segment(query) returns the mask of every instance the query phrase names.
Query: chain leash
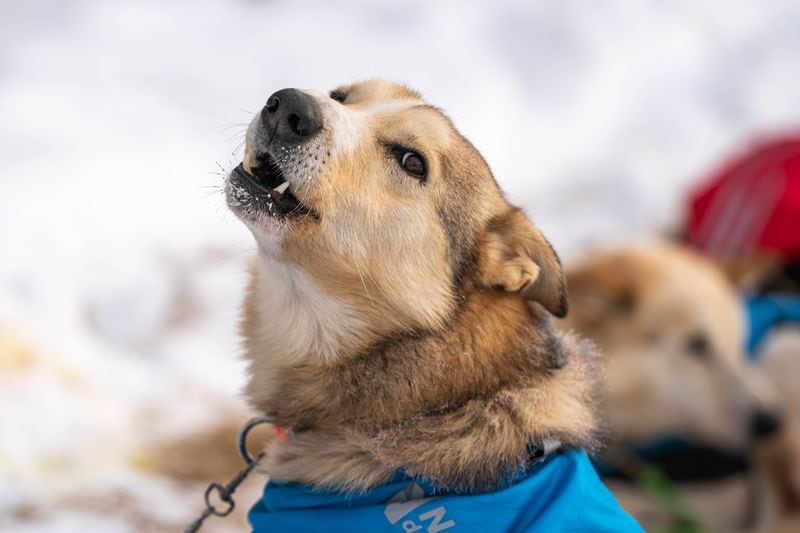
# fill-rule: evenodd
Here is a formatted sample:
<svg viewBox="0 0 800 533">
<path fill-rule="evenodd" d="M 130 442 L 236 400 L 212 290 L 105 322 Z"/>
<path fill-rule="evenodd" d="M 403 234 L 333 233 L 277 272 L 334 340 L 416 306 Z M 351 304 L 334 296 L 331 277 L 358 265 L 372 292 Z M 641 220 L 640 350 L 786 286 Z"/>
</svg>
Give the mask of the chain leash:
<svg viewBox="0 0 800 533">
<path fill-rule="evenodd" d="M 185 528 L 184 533 L 195 533 L 199 531 L 205 519 L 212 515 L 222 517 L 228 516 L 235 509 L 235 502 L 232 495 L 238 487 L 258 464 L 264 456 L 263 450 L 254 457 L 250 455 L 247 446 L 247 437 L 251 430 L 258 425 L 273 423 L 268 416 L 257 416 L 248 421 L 240 430 L 237 440 L 237 446 L 239 454 L 246 466 L 230 481 L 224 485 L 218 482 L 212 482 L 207 488 L 204 494 L 205 508 L 199 516 Z M 217 508 L 211 500 L 214 493 L 221 502 L 226 503 L 226 507 Z"/>
</svg>

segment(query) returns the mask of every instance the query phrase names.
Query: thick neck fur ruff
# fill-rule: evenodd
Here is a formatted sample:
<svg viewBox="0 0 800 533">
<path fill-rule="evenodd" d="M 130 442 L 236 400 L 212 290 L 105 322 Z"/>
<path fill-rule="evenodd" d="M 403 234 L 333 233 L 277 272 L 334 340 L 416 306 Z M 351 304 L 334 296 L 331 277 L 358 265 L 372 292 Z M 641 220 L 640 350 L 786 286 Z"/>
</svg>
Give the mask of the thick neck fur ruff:
<svg viewBox="0 0 800 533">
<path fill-rule="evenodd" d="M 357 492 L 388 481 L 397 470 L 429 480 L 443 490 L 460 492 L 493 489 L 528 466 L 528 445 L 549 438 L 559 439 L 566 447 L 594 449 L 597 425 L 596 402 L 597 357 L 593 345 L 570 334 L 556 333 L 546 312 L 513 293 L 483 289 L 468 283 L 446 327 L 439 331 L 423 331 L 371 338 L 357 313 L 344 302 L 326 294 L 296 268 L 262 257 L 254 273 L 246 303 L 243 331 L 252 376 L 246 392 L 255 408 L 273 416 L 278 425 L 299 429 L 290 438 L 269 443 L 264 470 L 275 478 L 321 487 Z"/>
</svg>

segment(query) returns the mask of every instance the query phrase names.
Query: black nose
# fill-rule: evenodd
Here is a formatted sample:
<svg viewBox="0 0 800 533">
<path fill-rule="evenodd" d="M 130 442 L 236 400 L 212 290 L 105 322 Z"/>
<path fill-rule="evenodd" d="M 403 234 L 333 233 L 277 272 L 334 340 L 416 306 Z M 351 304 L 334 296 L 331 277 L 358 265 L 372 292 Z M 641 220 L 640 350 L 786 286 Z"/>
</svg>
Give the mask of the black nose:
<svg viewBox="0 0 800 533">
<path fill-rule="evenodd" d="M 757 411 L 753 416 L 751 420 L 751 433 L 754 438 L 758 439 L 765 438 L 777 432 L 781 426 L 781 419 L 776 413 L 768 411 Z"/>
<path fill-rule="evenodd" d="M 286 143 L 301 143 L 309 139 L 322 129 L 322 119 L 321 110 L 314 98 L 296 89 L 282 89 L 271 95 L 261 113 L 261 119 L 268 133 L 272 139 Z"/>
</svg>

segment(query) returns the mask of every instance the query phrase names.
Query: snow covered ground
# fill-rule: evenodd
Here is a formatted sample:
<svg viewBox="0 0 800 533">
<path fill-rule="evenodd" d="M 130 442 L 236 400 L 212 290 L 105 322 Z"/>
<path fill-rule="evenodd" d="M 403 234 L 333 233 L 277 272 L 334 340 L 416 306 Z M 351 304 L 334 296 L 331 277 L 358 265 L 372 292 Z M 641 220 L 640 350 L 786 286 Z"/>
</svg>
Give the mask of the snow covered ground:
<svg viewBox="0 0 800 533">
<path fill-rule="evenodd" d="M 235 333 L 237 308 L 251 244 L 247 231 L 224 209 L 220 174 L 236 163 L 244 125 L 274 89 L 290 86 L 330 89 L 343 82 L 381 76 L 409 83 L 444 110 L 485 155 L 511 199 L 524 206 L 567 259 L 586 246 L 636 237 L 677 223 L 686 188 L 720 159 L 758 134 L 800 126 L 800 3 L 793 0 L 633 2 L 623 0 L 512 2 L 305 2 L 240 0 L 126 1 L 0 1 L 0 420 L 0 527 L 31 531 L 125 531 L 173 529 L 199 510 L 201 484 L 182 483 L 148 466 L 147 446 L 211 426 L 244 407 L 236 395 L 242 378 Z"/>
</svg>

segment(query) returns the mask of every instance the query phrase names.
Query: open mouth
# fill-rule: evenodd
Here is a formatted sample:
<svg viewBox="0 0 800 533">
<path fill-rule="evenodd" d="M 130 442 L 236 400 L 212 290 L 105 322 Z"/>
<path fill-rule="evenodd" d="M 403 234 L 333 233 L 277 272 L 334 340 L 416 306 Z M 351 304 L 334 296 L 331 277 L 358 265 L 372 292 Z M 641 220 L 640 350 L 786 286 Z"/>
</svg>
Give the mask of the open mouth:
<svg viewBox="0 0 800 533">
<path fill-rule="evenodd" d="M 300 202 L 290 189 L 290 184 L 284 177 L 279 167 L 270 156 L 266 155 L 259 166 L 253 170 L 252 174 L 247 172 L 241 163 L 231 173 L 231 188 L 229 194 L 229 202 L 233 208 L 242 211 L 248 215 L 259 213 L 281 218 L 299 215 L 309 215 L 318 218 L 312 210 Z"/>
</svg>

